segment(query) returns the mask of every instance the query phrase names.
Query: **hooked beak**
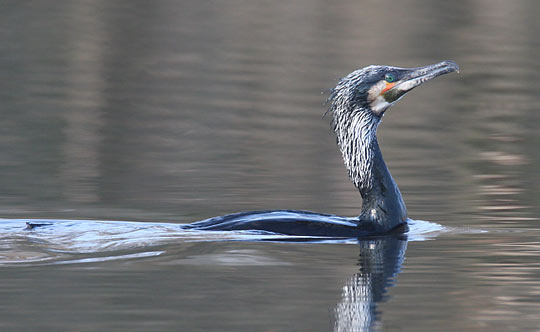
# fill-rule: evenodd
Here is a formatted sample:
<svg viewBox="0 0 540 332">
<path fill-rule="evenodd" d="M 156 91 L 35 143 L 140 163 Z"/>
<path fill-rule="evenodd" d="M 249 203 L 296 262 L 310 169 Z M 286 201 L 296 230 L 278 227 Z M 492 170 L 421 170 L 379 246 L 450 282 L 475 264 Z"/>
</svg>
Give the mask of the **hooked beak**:
<svg viewBox="0 0 540 332">
<path fill-rule="evenodd" d="M 441 75 L 453 72 L 459 73 L 459 67 L 455 62 L 447 60 L 436 64 L 410 69 L 402 76 L 400 80 L 395 83 L 390 89 L 386 89 L 383 94 L 384 97 L 387 102 L 392 103 L 396 101 L 408 92 L 417 86 L 425 82 Z"/>
</svg>

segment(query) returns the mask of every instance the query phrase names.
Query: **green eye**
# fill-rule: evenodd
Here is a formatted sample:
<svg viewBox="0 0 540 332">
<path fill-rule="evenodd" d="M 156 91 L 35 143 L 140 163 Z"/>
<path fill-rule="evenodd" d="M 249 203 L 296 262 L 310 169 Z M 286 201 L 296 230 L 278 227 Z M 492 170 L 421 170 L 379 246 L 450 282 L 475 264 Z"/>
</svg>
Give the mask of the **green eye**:
<svg viewBox="0 0 540 332">
<path fill-rule="evenodd" d="M 392 74 L 386 74 L 385 76 L 385 80 L 389 83 L 391 83 L 395 81 L 396 79 L 394 75 Z"/>
</svg>

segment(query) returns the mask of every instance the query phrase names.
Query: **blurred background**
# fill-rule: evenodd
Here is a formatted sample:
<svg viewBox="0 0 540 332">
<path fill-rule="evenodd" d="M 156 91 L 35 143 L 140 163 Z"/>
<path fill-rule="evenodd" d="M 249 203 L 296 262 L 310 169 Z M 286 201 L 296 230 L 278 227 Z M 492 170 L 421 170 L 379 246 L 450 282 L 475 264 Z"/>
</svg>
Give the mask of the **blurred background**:
<svg viewBox="0 0 540 332">
<path fill-rule="evenodd" d="M 412 217 L 434 219 L 506 216 L 538 215 L 539 182 L 538 178 L 539 140 L 536 84 L 540 46 L 539 4 L 535 1 L 458 1 L 454 2 L 412 1 L 341 1 L 335 2 L 297 1 L 278 3 L 271 1 L 185 1 L 6 1 L 0 7 L 0 97 L 2 101 L 2 124 L 0 131 L 0 215 L 12 217 L 84 218 L 185 222 L 242 210 L 273 209 L 304 209 L 348 215 L 358 214 L 361 199 L 349 181 L 339 154 L 324 103 L 330 89 L 349 71 L 371 64 L 420 66 L 451 58 L 461 66 L 461 74 L 445 76 L 413 92 L 387 113 L 379 132 L 383 152 L 407 202 Z"/>
<path fill-rule="evenodd" d="M 540 289 L 538 268 L 540 199 L 540 146 L 538 77 L 540 72 L 540 2 L 533 0 L 379 1 L 305 1 L 211 1 L 33 1 L 9 0 L 0 2 L 0 216 L 6 218 L 42 218 L 153 221 L 183 223 L 239 211 L 275 209 L 297 209 L 352 216 L 359 214 L 362 199 L 347 177 L 324 104 L 330 89 L 350 71 L 372 64 L 416 67 L 449 59 L 458 62 L 462 73 L 443 76 L 413 91 L 387 112 L 377 134 L 387 163 L 402 192 L 411 218 L 434 221 L 452 229 L 494 229 L 487 236 L 456 235 L 409 246 L 404 271 L 389 303 L 381 307 L 388 330 L 434 331 L 444 326 L 451 330 L 521 331 L 537 329 Z M 182 245 L 160 266 L 85 265 L 97 269 L 3 269 L 3 318 L 14 326 L 34 316 L 56 328 L 62 324 L 95 330 L 97 320 L 108 326 L 142 328 L 152 321 L 165 328 L 183 326 L 186 331 L 231 330 L 330 330 L 333 305 L 338 302 L 343 283 L 355 270 L 357 247 L 215 243 L 188 247 Z M 259 253 L 253 261 L 269 256 L 288 263 L 280 267 L 217 267 L 211 259 L 187 268 L 176 258 L 241 249 Z M 52 302 L 34 302 L 45 282 Z M 254 288 L 261 297 L 252 300 Z M 67 313 L 57 321 L 57 312 Z"/>
</svg>

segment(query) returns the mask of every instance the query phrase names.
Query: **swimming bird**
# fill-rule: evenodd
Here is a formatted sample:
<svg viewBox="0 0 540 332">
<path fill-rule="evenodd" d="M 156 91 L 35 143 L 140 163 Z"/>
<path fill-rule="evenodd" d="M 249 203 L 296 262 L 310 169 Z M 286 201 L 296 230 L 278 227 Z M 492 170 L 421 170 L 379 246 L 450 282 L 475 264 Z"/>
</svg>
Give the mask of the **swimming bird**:
<svg viewBox="0 0 540 332">
<path fill-rule="evenodd" d="M 407 210 L 401 194 L 384 161 L 376 136 L 377 129 L 386 111 L 408 92 L 425 82 L 444 74 L 460 71 L 458 65 L 452 61 L 443 61 L 436 64 L 415 68 L 405 68 L 377 65 L 372 65 L 352 72 L 340 80 L 328 99 L 330 104 L 329 111 L 333 117 L 333 126 L 348 174 L 354 185 L 359 191 L 363 201 L 360 216 L 353 218 L 348 218 L 311 212 L 286 210 L 245 212 L 217 217 L 185 225 L 185 229 L 212 230 L 250 230 L 303 236 L 350 237 L 361 237 L 407 230 Z"/>
</svg>

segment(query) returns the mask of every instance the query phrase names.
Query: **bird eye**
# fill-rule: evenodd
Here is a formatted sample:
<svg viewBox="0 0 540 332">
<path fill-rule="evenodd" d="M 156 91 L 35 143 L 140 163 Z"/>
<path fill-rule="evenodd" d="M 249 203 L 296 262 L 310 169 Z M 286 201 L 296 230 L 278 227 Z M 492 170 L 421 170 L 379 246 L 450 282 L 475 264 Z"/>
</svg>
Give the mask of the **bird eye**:
<svg viewBox="0 0 540 332">
<path fill-rule="evenodd" d="M 386 74 L 385 76 L 385 80 L 389 83 L 391 83 L 395 81 L 396 79 L 394 75 L 392 74 Z"/>
</svg>

